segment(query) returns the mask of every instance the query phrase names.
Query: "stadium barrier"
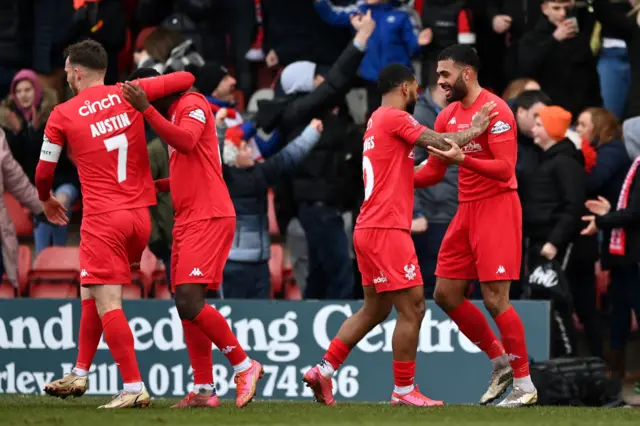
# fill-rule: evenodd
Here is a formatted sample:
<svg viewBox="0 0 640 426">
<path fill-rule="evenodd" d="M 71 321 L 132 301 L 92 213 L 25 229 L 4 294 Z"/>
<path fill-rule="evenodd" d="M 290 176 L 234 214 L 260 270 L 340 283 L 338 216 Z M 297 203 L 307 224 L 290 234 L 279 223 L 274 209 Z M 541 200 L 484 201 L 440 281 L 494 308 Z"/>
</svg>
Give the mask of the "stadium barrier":
<svg viewBox="0 0 640 426">
<path fill-rule="evenodd" d="M 358 309 L 362 302 L 215 300 L 209 302 L 225 316 L 249 356 L 263 363 L 266 375 L 259 385 L 257 398 L 311 400 L 312 394 L 302 383 L 303 372 L 318 362 L 344 319 Z M 77 337 L 81 309 L 80 300 L 40 300 L 15 299 L 0 301 L 0 393 L 39 394 L 47 382 L 70 371 L 75 360 Z M 491 364 L 473 343 L 469 341 L 433 302 L 428 302 L 418 348 L 416 381 L 426 395 L 452 403 L 475 403 L 486 389 Z M 183 397 L 192 387 L 192 374 L 184 341 L 181 323 L 172 300 L 124 301 L 124 308 L 134 335 L 136 352 L 146 386 L 154 397 Z M 351 354 L 333 380 L 337 401 L 388 401 L 393 387 L 391 341 L 395 321 L 395 312 L 388 320 L 370 332 Z M 514 306 L 521 316 L 526 330 L 530 356 L 538 361 L 549 359 L 549 302 L 515 301 Z M 118 370 L 105 344 L 102 340 L 91 369 L 89 395 L 115 395 L 121 387 Z M 234 396 L 233 370 L 220 352 L 213 348 L 214 378 L 219 396 L 229 398 Z"/>
</svg>

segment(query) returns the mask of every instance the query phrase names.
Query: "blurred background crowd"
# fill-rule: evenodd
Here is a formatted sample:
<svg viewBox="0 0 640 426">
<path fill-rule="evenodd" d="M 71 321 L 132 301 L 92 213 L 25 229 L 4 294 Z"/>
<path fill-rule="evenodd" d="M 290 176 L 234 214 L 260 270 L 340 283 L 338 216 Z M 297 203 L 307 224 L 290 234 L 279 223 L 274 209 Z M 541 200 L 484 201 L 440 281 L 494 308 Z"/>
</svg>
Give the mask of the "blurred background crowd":
<svg viewBox="0 0 640 426">
<path fill-rule="evenodd" d="M 512 108 L 518 124 L 518 161 L 516 170 L 523 209 L 525 252 L 521 280 L 512 287 L 513 298 L 534 298 L 532 273 L 541 263 L 553 261 L 564 291 L 550 291 L 540 297 L 555 298 L 558 318 L 563 321 L 558 352 L 575 353 L 574 331 L 585 330 L 587 352 L 603 358 L 607 345 L 610 364 L 624 375 L 624 351 L 640 305 L 640 188 L 633 185 L 640 147 L 640 0 L 190 0 L 0 0 L 0 183 L 6 195 L 0 202 L 0 227 L 4 280 L 18 287 L 19 242 L 26 242 L 36 257 L 49 246 L 77 245 L 81 212 L 80 185 L 71 152 L 63 156 L 57 168 L 54 192 L 68 207 L 73 222 L 67 227 L 54 227 L 43 220 L 33 183 L 46 120 L 53 107 L 70 96 L 64 79 L 62 48 L 79 39 L 94 38 L 103 44 L 110 56 L 106 84 L 122 81 L 137 68 L 153 68 L 162 73 L 186 69 L 197 77 L 194 89 L 206 96 L 217 116 L 225 176 L 237 215 L 236 237 L 224 273 L 223 291 L 216 298 L 358 299 L 362 293 L 351 241 L 353 224 L 363 198 L 361 163 L 362 139 L 367 117 L 381 102 L 375 83 L 379 70 L 391 63 L 402 63 L 414 68 L 422 89 L 414 114 L 419 123 L 431 127 L 446 102 L 437 82 L 436 57 L 443 48 L 458 43 L 474 45 L 481 58 L 480 81 L 484 87 L 502 96 Z M 442 183 L 416 192 L 412 231 L 428 298 L 433 294 L 437 253 L 445 231 L 457 208 L 457 168 L 450 167 Z M 169 194 L 162 194 L 152 212 L 154 231 L 148 248 L 164 267 L 168 283 L 173 213 Z M 167 145 L 148 128 L 148 144 L 154 180 L 168 176 Z M 349 15 L 370 11 L 376 27 L 352 28 Z M 624 251 L 611 255 L 611 228 L 625 228 Z M 34 217 L 33 228 L 20 232 L 19 204 Z M 595 215 L 589 235 L 581 235 L 585 215 Z M 626 207 L 629 213 L 625 221 L 611 216 Z M 428 157 L 422 150 L 414 156 L 417 165 Z M 468 294 L 473 298 L 478 288 L 472 285 Z M 600 196 L 607 200 L 585 205 Z"/>
</svg>

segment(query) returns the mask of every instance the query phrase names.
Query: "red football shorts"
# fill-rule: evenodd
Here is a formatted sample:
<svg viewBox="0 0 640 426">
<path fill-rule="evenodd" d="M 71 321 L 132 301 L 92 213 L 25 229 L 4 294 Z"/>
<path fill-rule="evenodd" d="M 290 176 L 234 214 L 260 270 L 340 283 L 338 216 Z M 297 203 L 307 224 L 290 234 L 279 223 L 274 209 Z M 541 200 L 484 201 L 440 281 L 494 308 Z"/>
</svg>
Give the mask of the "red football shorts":
<svg viewBox="0 0 640 426">
<path fill-rule="evenodd" d="M 395 229 L 367 228 L 354 230 L 354 247 L 359 269 L 361 273 L 363 286 L 374 286 L 377 293 L 404 289 L 424 285 L 418 262 L 413 241 L 408 230 Z"/>
<path fill-rule="evenodd" d="M 236 221 L 235 216 L 225 218 L 214 218 L 190 222 L 183 225 L 175 225 L 173 229 L 172 263 L 171 268 L 172 280 L 172 286 L 184 284 L 207 284 L 209 290 L 218 290 L 222 281 L 224 267 L 233 243 Z"/>
<path fill-rule="evenodd" d="M 482 282 L 502 281 L 519 279 L 522 253 L 522 214 L 520 201 L 516 191 L 510 191 L 480 200 L 460 203 L 457 212 L 448 228 L 439 251 L 435 276 L 444 278 L 466 280 L 478 279 Z"/>
<path fill-rule="evenodd" d="M 148 207 L 136 208 L 138 209 L 120 210 L 86 216 L 82 218 L 80 247 L 81 285 L 102 284 L 113 285 L 131 284 L 130 264 L 140 262 L 142 254 L 149 240 L 151 232 L 151 221 Z"/>
</svg>

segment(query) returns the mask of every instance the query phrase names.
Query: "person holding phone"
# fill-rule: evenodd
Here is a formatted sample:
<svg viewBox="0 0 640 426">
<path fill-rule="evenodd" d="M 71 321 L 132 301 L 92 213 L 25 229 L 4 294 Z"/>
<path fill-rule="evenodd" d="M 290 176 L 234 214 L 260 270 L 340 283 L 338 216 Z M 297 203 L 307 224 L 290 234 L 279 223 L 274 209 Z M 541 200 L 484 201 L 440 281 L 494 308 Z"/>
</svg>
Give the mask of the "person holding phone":
<svg viewBox="0 0 640 426">
<path fill-rule="evenodd" d="M 518 68 L 520 75 L 532 78 L 539 82 L 543 91 L 549 95 L 554 103 L 568 110 L 576 118 L 586 107 L 602 105 L 599 80 L 597 72 L 597 63 L 590 46 L 591 36 L 590 31 L 580 31 L 580 27 L 590 28 L 592 23 L 586 21 L 592 17 L 585 14 L 578 23 L 575 0 L 542 0 L 541 9 L 543 16 L 532 30 L 524 34 L 519 43 L 518 54 Z"/>
</svg>

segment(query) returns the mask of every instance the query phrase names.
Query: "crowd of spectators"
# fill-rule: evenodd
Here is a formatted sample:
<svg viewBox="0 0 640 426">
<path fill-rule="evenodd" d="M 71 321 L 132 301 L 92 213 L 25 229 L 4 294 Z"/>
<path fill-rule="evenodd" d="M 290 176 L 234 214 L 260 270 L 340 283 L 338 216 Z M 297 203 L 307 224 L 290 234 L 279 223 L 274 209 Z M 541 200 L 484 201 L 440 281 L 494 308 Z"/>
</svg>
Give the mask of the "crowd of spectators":
<svg viewBox="0 0 640 426">
<path fill-rule="evenodd" d="M 596 305 L 596 270 L 610 271 L 611 363 L 624 371 L 624 352 L 633 312 L 640 313 L 640 187 L 634 186 L 640 143 L 640 1 L 636 0 L 112 0 L 4 0 L 0 2 L 0 144 L 1 185 L 33 212 L 35 253 L 50 245 L 66 245 L 67 227 L 55 227 L 44 221 L 32 186 L 47 117 L 56 104 L 70 95 L 65 87 L 62 50 L 69 43 L 88 36 L 102 42 L 109 54 L 108 84 L 124 80 L 134 69 L 153 68 L 162 73 L 188 69 L 197 77 L 194 89 L 205 95 L 216 113 L 225 176 L 238 218 L 236 236 L 225 270 L 222 297 L 267 298 L 271 295 L 268 263 L 271 240 L 267 210 L 269 189 L 275 191 L 277 223 L 292 264 L 297 284 L 306 299 L 348 299 L 361 297 L 360 276 L 355 265 L 351 241 L 352 226 L 363 198 L 361 175 L 362 136 L 367 117 L 381 103 L 375 82 L 380 69 L 393 62 L 413 66 L 423 89 L 413 115 L 429 128 L 447 103 L 436 79 L 437 54 L 454 43 L 474 44 L 483 62 L 479 77 L 484 87 L 502 95 L 512 108 L 518 124 L 518 159 L 516 171 L 523 210 L 524 254 L 521 282 L 513 284 L 512 296 L 526 297 L 527 260 L 540 256 L 560 263 L 570 285 L 575 313 L 586 332 L 590 353 L 603 357 L 603 333 Z M 457 168 L 451 166 L 441 184 L 416 191 L 412 231 L 428 298 L 433 296 L 437 253 L 447 227 L 457 208 Z M 149 247 L 170 271 L 172 212 L 170 196 L 162 194 L 152 211 L 154 230 Z M 70 212 L 79 199 L 80 187 L 71 152 L 65 152 L 57 168 L 54 191 Z M 17 243 L 5 207 L 0 203 L 3 270 L 10 278 L 15 276 Z M 154 179 L 168 176 L 167 145 L 148 129 L 148 144 Z M 350 18 L 355 13 L 370 13 L 376 26 L 353 29 Z M 423 162 L 429 154 L 416 148 L 415 164 Z M 622 234 L 622 251 L 612 249 Z"/>
</svg>

